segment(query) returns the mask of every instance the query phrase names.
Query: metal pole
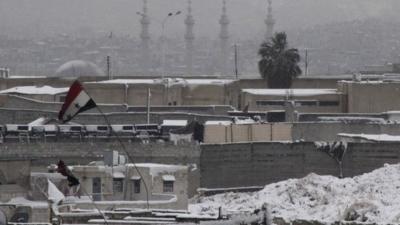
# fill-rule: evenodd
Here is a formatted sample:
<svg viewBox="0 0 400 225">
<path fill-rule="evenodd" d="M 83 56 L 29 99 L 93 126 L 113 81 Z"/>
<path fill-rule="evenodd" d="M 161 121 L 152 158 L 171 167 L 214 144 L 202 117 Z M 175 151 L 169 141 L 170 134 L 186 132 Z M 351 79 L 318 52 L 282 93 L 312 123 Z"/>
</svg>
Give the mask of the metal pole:
<svg viewBox="0 0 400 225">
<path fill-rule="evenodd" d="M 107 76 L 110 81 L 112 79 L 111 70 L 111 56 L 108 55 L 106 58 L 107 64 Z"/>
<path fill-rule="evenodd" d="M 150 124 L 150 103 L 151 95 L 150 88 L 148 88 L 147 91 L 147 124 Z"/>
<path fill-rule="evenodd" d="M 238 55 L 237 44 L 235 44 L 234 47 L 234 55 L 235 67 L 235 71 L 236 81 L 238 78 Z"/>
<path fill-rule="evenodd" d="M 308 74 L 308 49 L 306 49 L 305 52 L 305 76 L 309 75 Z"/>
<path fill-rule="evenodd" d="M 165 29 L 165 24 L 168 18 L 167 16 L 162 23 L 162 27 L 161 42 L 162 61 L 162 71 L 161 78 L 164 79 L 165 75 L 165 39 L 164 35 Z"/>
</svg>

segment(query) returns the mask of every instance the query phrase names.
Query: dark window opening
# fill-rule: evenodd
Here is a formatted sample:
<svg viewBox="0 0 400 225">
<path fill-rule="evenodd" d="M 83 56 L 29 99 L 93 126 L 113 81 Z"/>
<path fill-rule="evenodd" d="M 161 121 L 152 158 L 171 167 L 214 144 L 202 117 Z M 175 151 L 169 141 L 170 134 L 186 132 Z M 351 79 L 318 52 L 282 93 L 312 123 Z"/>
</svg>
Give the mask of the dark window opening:
<svg viewBox="0 0 400 225">
<path fill-rule="evenodd" d="M 299 106 L 317 106 L 317 101 L 313 100 L 304 100 L 302 101 L 295 101 L 296 105 Z"/>
<path fill-rule="evenodd" d="M 140 193 L 141 191 L 141 181 L 139 178 L 138 180 L 134 180 L 134 193 Z"/>
<path fill-rule="evenodd" d="M 174 181 L 164 181 L 163 184 L 163 192 L 173 192 L 174 190 Z"/>
<path fill-rule="evenodd" d="M 339 102 L 337 101 L 320 101 L 319 104 L 321 106 L 338 106 L 339 104 Z"/>
<path fill-rule="evenodd" d="M 70 130 L 73 131 L 81 131 L 81 127 L 78 127 L 74 126 L 76 127 L 71 127 Z"/>
<path fill-rule="evenodd" d="M 119 193 L 123 192 L 123 179 L 117 178 L 118 179 L 114 179 L 113 182 L 113 188 L 114 192 Z"/>
<path fill-rule="evenodd" d="M 133 126 L 123 126 L 122 129 L 125 130 L 133 130 Z"/>
<path fill-rule="evenodd" d="M 284 106 L 285 102 L 286 101 L 277 100 L 273 100 L 269 101 L 259 100 L 261 101 L 256 101 L 256 105 L 259 106 Z"/>
<path fill-rule="evenodd" d="M 28 131 L 28 126 L 18 126 L 17 129 L 19 130 Z"/>
<path fill-rule="evenodd" d="M 98 130 L 103 131 L 107 131 L 108 129 L 108 127 L 106 126 L 98 126 Z"/>
</svg>

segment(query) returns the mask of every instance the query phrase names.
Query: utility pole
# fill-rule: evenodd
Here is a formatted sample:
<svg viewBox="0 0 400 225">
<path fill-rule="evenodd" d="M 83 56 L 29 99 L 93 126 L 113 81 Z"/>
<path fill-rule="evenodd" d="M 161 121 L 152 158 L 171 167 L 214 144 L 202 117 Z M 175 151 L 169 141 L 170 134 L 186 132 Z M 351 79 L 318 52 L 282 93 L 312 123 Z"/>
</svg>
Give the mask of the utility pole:
<svg viewBox="0 0 400 225">
<path fill-rule="evenodd" d="M 305 49 L 305 76 L 308 76 L 308 49 Z"/>
<path fill-rule="evenodd" d="M 150 124 L 150 106 L 151 96 L 151 92 L 150 88 L 147 88 L 147 124 Z"/>
<path fill-rule="evenodd" d="M 235 44 L 234 47 L 234 57 L 235 67 L 235 71 L 236 81 L 238 78 L 238 51 L 237 44 Z"/>
<path fill-rule="evenodd" d="M 107 76 L 109 80 L 112 80 L 112 76 L 111 63 L 111 56 L 107 55 L 106 59 L 107 63 Z"/>
</svg>

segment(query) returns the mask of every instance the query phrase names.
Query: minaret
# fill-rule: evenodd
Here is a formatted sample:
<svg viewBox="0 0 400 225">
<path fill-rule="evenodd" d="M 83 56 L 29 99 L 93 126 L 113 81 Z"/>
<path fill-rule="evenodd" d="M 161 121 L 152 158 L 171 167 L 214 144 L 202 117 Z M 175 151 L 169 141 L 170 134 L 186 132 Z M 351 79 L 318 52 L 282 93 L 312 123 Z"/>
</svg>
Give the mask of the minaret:
<svg viewBox="0 0 400 225">
<path fill-rule="evenodd" d="M 140 35 L 141 41 L 141 65 L 142 71 L 146 73 L 149 72 L 150 66 L 150 36 L 149 32 L 150 20 L 147 14 L 148 13 L 147 4 L 147 0 L 143 0 L 143 12 L 138 15 L 141 15 L 142 17 L 140 21 L 142 30 Z"/>
<path fill-rule="evenodd" d="M 186 44 L 186 54 L 185 59 L 186 63 L 187 75 L 192 75 L 193 71 L 193 59 L 194 45 L 193 43 L 195 38 L 194 34 L 193 29 L 195 23 L 194 19 L 192 15 L 192 9 L 191 4 L 192 4 L 191 0 L 188 0 L 188 11 L 187 16 L 185 20 L 186 30 L 185 36 L 184 36 Z"/>
<path fill-rule="evenodd" d="M 266 37 L 265 35 L 266 40 L 269 40 L 273 35 L 274 26 L 275 22 L 273 18 L 272 11 L 272 0 L 268 0 L 268 8 L 267 17 L 265 21 L 266 26 L 267 28 L 266 33 Z"/>
<path fill-rule="evenodd" d="M 220 27 L 220 36 L 219 34 L 220 42 L 220 63 L 220 69 L 221 75 L 227 75 L 228 71 L 227 65 L 228 57 L 228 49 L 229 33 L 228 29 L 229 23 L 230 23 L 227 15 L 226 4 L 226 0 L 223 0 L 222 13 L 221 17 L 219 21 Z"/>
</svg>

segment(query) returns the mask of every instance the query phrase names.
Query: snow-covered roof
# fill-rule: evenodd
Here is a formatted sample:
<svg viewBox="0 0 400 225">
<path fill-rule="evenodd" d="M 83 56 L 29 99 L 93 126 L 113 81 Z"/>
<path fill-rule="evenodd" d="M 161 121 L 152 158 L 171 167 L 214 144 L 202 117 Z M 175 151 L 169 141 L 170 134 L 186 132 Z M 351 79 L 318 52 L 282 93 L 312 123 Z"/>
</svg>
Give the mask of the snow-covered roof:
<svg viewBox="0 0 400 225">
<path fill-rule="evenodd" d="M 18 75 L 12 75 L 7 78 L 9 79 L 37 79 L 48 78 L 45 76 L 34 76 Z"/>
<path fill-rule="evenodd" d="M 163 121 L 162 125 L 165 126 L 186 126 L 187 124 L 187 120 L 163 120 Z"/>
<path fill-rule="evenodd" d="M 357 123 L 355 122 L 362 123 L 371 123 L 384 124 L 388 122 L 386 120 L 382 118 L 370 117 L 366 117 L 358 116 L 360 117 L 354 116 L 321 116 L 317 118 L 319 119 L 317 120 L 322 121 L 339 122 L 352 123 L 350 122 Z"/>
<path fill-rule="evenodd" d="M 224 79 L 194 79 L 176 78 L 154 79 L 137 79 L 131 78 L 133 79 L 118 79 L 101 81 L 85 82 L 86 83 L 92 83 L 113 84 L 162 84 L 177 85 L 177 84 L 193 86 L 191 85 L 223 85 L 228 84 L 234 82 L 234 80 Z"/>
<path fill-rule="evenodd" d="M 159 174 L 166 173 L 173 173 L 182 170 L 187 170 L 188 168 L 187 166 L 175 165 L 160 164 L 150 163 L 138 163 L 135 165 L 139 168 L 149 168 L 150 174 L 151 175 L 154 177 L 158 176 Z"/>
<path fill-rule="evenodd" d="M 228 84 L 234 82 L 234 80 L 224 79 L 183 79 L 183 80 L 186 84 L 193 85 L 221 85 Z"/>
<path fill-rule="evenodd" d="M 5 203 L 10 205 L 25 206 L 29 206 L 33 208 L 46 208 L 48 207 L 48 203 L 45 201 L 32 201 L 28 200 L 23 197 L 17 197 L 13 198 Z"/>
<path fill-rule="evenodd" d="M 56 88 L 49 86 L 17 86 L 19 87 L 15 87 L 1 91 L 0 90 L 0 94 L 25 94 L 30 95 L 28 94 L 35 95 L 33 94 L 42 95 L 54 95 L 58 94 L 67 93 L 69 89 L 70 88 Z"/>
<path fill-rule="evenodd" d="M 232 124 L 232 121 L 207 121 L 206 120 L 205 125 L 223 125 L 227 126 Z"/>
<path fill-rule="evenodd" d="M 294 96 L 305 97 L 309 96 L 326 95 L 338 94 L 338 91 L 335 89 L 242 89 L 242 92 L 248 93 L 254 95 L 259 95 L 280 96 Z"/>
<path fill-rule="evenodd" d="M 162 80 L 160 79 L 115 79 L 113 80 L 109 80 L 93 82 L 84 82 L 87 83 L 93 83 L 110 84 L 155 84 L 162 83 Z"/>
<path fill-rule="evenodd" d="M 338 136 L 343 137 L 354 138 L 358 138 L 375 142 L 400 142 L 400 136 L 396 136 L 384 134 L 355 134 L 343 133 L 339 133 Z"/>
</svg>

